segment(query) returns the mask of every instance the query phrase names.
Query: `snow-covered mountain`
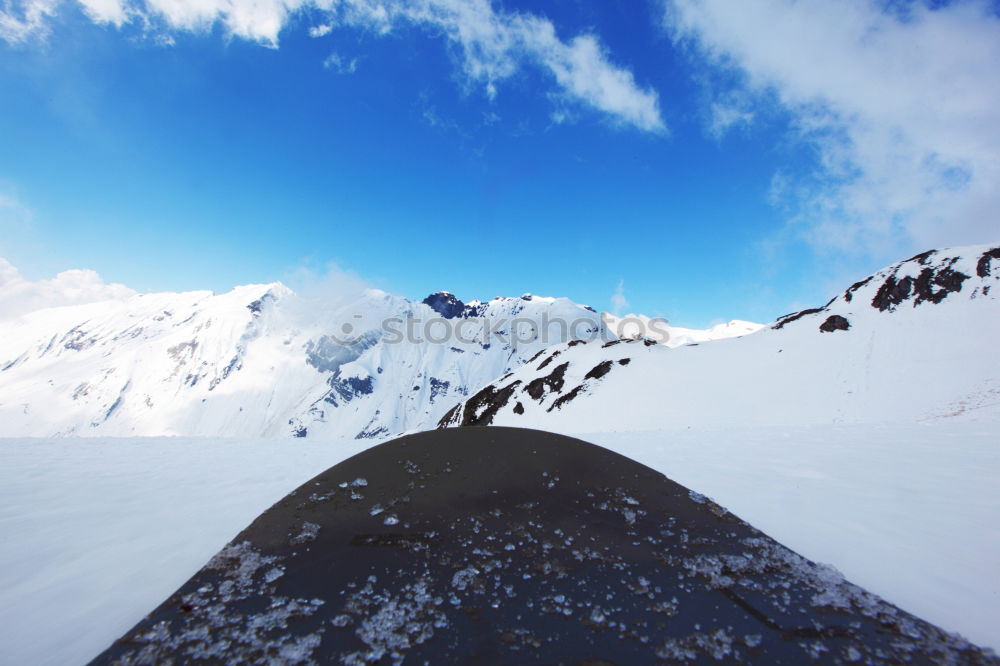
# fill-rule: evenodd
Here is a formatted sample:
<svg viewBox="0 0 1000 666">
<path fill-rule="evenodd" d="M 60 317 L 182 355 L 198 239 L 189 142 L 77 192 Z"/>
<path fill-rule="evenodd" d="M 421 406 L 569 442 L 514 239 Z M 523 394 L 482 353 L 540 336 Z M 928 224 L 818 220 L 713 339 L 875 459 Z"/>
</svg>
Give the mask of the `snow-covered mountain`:
<svg viewBox="0 0 1000 666">
<path fill-rule="evenodd" d="M 567 432 L 654 429 L 689 425 L 740 424 L 782 425 L 927 421 L 953 418 L 1000 419 L 1000 355 L 991 352 L 1000 338 L 1000 247 L 978 246 L 926 252 L 880 271 L 856 283 L 822 307 L 786 315 L 766 329 L 748 337 L 669 349 L 648 339 L 582 343 L 573 341 L 550 348 L 529 364 L 477 393 L 442 419 L 442 425 L 511 425 Z"/>
<path fill-rule="evenodd" d="M 735 320 L 715 325 L 707 329 L 694 329 L 672 326 L 662 320 L 639 314 L 631 314 L 620 317 L 604 312 L 603 319 L 610 330 L 616 333 L 617 338 L 630 339 L 647 337 L 668 347 L 677 347 L 693 343 L 709 342 L 752 334 L 763 329 L 767 325 L 740 320 Z"/>
<path fill-rule="evenodd" d="M 577 337 L 609 337 L 598 312 L 565 299 L 525 296 L 465 304 L 444 291 L 417 303 L 374 289 L 306 301 L 278 283 L 240 287 L 221 295 L 205 292 L 145 294 L 123 299 L 36 311 L 13 321 L 0 322 L 0 432 L 1 436 L 128 435 L 264 436 L 280 435 L 381 438 L 410 429 L 432 426 L 448 408 L 472 391 L 512 370 L 547 345 Z"/>
</svg>

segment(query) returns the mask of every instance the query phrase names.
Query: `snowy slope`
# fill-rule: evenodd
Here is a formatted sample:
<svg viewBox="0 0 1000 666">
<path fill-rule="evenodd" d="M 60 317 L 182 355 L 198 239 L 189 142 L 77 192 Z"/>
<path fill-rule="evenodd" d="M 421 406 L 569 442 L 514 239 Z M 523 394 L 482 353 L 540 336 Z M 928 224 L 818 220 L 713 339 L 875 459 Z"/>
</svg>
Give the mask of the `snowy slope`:
<svg viewBox="0 0 1000 666">
<path fill-rule="evenodd" d="M 994 483 L 1000 474 L 1000 356 L 994 350 L 1000 335 L 1000 247 L 976 246 L 926 253 L 889 267 L 847 288 L 823 307 L 784 316 L 763 331 L 741 338 L 669 349 L 648 339 L 564 344 L 553 347 L 511 375 L 484 388 L 441 420 L 444 426 L 493 424 L 537 428 L 579 436 L 638 460 L 715 500 L 805 556 L 837 566 L 851 579 L 908 610 L 981 643 L 1000 647 L 1000 580 L 994 575 L 1000 546 L 1000 499 Z"/>
<path fill-rule="evenodd" d="M 670 349 L 646 339 L 556 345 L 508 377 L 490 385 L 448 414 L 443 424 L 481 425 L 489 423 L 564 431 L 640 430 L 720 424 L 802 425 L 809 424 L 909 422 L 956 419 L 1000 420 L 1000 356 L 993 351 L 1000 334 L 1000 250 L 985 246 L 926 253 L 892 266 L 856 283 L 822 307 L 782 317 L 769 328 L 746 337 Z"/>
<path fill-rule="evenodd" d="M 369 440 L 212 440 L 198 439 L 59 438 L 0 440 L 0 523 L 5 527 L 0 552 L 0 663 L 70 666 L 86 663 L 160 603 L 261 512 L 312 476 L 369 446 Z M 996 554 L 1000 548 L 1000 496 L 994 490 L 1000 462 L 996 433 L 973 423 L 940 422 L 930 426 L 816 426 L 793 428 L 757 427 L 593 434 L 584 437 L 650 466 L 710 496 L 756 526 L 815 561 L 832 563 L 851 579 L 909 611 L 984 645 L 1000 648 Z"/>
<path fill-rule="evenodd" d="M 546 345 L 576 336 L 607 335 L 597 312 L 568 300 L 529 296 L 463 304 L 448 294 L 434 294 L 421 304 L 373 289 L 316 302 L 302 299 L 280 284 L 243 286 L 221 296 L 206 292 L 139 295 L 125 299 L 38 311 L 0 326 L 0 436 L 129 436 L 136 435 L 385 437 L 404 430 L 432 426 L 446 409 L 473 390 L 510 371 Z M 550 326 L 546 334 L 530 339 L 532 329 L 550 321 L 576 323 L 573 327 Z M 460 338 L 447 333 L 461 321 Z M 519 326 L 520 336 L 511 336 L 511 325 Z"/>
<path fill-rule="evenodd" d="M 671 348 L 693 343 L 698 343 L 744 336 L 764 329 L 767 325 L 740 320 L 735 320 L 715 325 L 707 329 L 694 329 L 672 326 L 664 320 L 660 320 L 639 314 L 630 314 L 620 317 L 604 312 L 603 319 L 608 328 L 620 338 L 629 338 L 648 337 Z"/>
</svg>

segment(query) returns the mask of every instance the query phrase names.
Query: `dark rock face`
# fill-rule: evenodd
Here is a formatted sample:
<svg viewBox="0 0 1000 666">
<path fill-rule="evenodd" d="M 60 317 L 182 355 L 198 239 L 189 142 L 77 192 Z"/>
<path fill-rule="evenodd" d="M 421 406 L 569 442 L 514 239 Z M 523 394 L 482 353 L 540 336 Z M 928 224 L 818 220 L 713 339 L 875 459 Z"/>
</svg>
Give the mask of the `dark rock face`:
<svg viewBox="0 0 1000 666">
<path fill-rule="evenodd" d="M 585 379 L 600 379 L 609 373 L 612 368 L 613 362 L 609 360 L 600 363 L 589 371 L 585 376 Z"/>
<path fill-rule="evenodd" d="M 840 315 L 830 315 L 819 327 L 820 332 L 833 332 L 839 330 L 843 330 L 845 331 L 850 329 L 850 323 L 846 318 Z"/>
<path fill-rule="evenodd" d="M 870 276 L 851 285 L 844 293 L 844 300 L 851 303 L 854 293 L 866 285 L 874 279 L 874 276 Z"/>
<path fill-rule="evenodd" d="M 492 385 L 486 387 L 462 404 L 457 405 L 447 412 L 438 423 L 438 428 L 445 428 L 452 425 L 459 425 L 465 427 L 490 425 L 497 412 L 508 403 L 522 381 L 516 380 L 507 386 L 499 389 Z"/>
<path fill-rule="evenodd" d="M 916 278 L 907 276 L 897 279 L 895 273 L 887 277 L 872 300 L 872 306 L 881 311 L 892 311 L 900 304 L 912 298 L 914 307 L 924 302 L 940 303 L 951 293 L 960 291 L 963 283 L 969 276 L 952 269 L 955 259 L 948 264 L 937 268 L 924 267 Z"/>
<path fill-rule="evenodd" d="M 431 403 L 435 401 L 437 397 L 447 394 L 450 386 L 450 382 L 446 380 L 441 380 L 432 376 L 429 380 L 431 390 L 430 399 Z"/>
<path fill-rule="evenodd" d="M 548 376 L 536 378 L 526 385 L 526 390 L 531 398 L 537 401 L 542 399 L 547 390 L 553 392 L 560 392 L 564 384 L 564 376 L 569 364 L 563 363 L 555 368 Z"/>
<path fill-rule="evenodd" d="M 552 362 L 555 358 L 561 354 L 559 350 L 555 351 L 540 364 L 537 368 L 539 370 L 543 369 Z"/>
<path fill-rule="evenodd" d="M 786 325 L 799 319 L 806 316 L 819 313 L 825 311 L 825 308 L 813 308 L 780 317 L 773 327 L 773 329 L 777 330 L 782 328 Z"/>
<path fill-rule="evenodd" d="M 422 302 L 429 306 L 443 317 L 449 319 L 463 316 L 465 312 L 466 308 L 465 304 L 450 293 L 444 292 L 439 292 L 427 296 Z"/>
<path fill-rule="evenodd" d="M 977 263 L 977 275 L 980 277 L 987 277 L 992 275 L 991 271 L 992 267 L 991 263 L 993 259 L 1000 260 L 1000 246 L 987 251 L 980 257 Z"/>
<path fill-rule="evenodd" d="M 338 398 L 344 402 L 349 402 L 357 397 L 373 393 L 374 389 L 374 379 L 370 376 L 362 378 L 354 377 L 342 377 L 339 369 L 327 380 L 332 390 L 324 397 L 324 401 L 335 406 L 338 406 Z"/>
<path fill-rule="evenodd" d="M 996 656 L 903 611 L 848 582 L 835 571 L 802 558 L 706 498 L 633 461 L 591 444 L 549 433 L 507 428 L 471 428 L 433 431 L 401 438 L 368 450 L 316 476 L 259 517 L 159 607 L 94 660 L 92 664 L 237 663 L 449 664 L 454 663 L 554 664 L 747 663 L 772 664 L 997 664 Z"/>
<path fill-rule="evenodd" d="M 270 302 L 274 302 L 276 299 L 274 295 L 269 291 L 259 299 L 253 301 L 246 306 L 255 317 L 259 317 L 262 312 L 265 305 Z"/>
</svg>

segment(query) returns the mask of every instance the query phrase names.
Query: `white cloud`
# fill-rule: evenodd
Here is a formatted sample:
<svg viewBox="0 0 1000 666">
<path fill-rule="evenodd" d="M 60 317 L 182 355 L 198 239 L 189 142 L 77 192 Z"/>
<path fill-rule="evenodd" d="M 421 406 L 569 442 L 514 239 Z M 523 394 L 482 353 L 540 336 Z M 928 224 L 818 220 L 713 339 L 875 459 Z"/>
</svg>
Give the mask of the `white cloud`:
<svg viewBox="0 0 1000 666">
<path fill-rule="evenodd" d="M 817 169 L 805 176 L 791 167 L 776 176 L 773 191 L 793 213 L 794 228 L 819 248 L 846 251 L 897 251 L 901 245 L 925 247 L 994 241 L 998 233 L 997 212 L 1000 208 L 1000 90 L 1000 21 L 984 0 L 961 0 L 933 10 L 919 1 L 903 5 L 865 0 L 747 0 L 735 4 L 726 0 L 667 0 L 667 23 L 676 42 L 692 46 L 691 53 L 717 73 L 716 81 L 737 81 L 716 91 L 723 114 L 713 119 L 717 131 L 748 122 L 754 107 L 741 107 L 727 119 L 724 103 L 726 96 L 750 95 L 759 111 L 779 108 L 791 114 L 796 135 L 817 150 Z"/>
<path fill-rule="evenodd" d="M 619 317 L 625 309 L 629 307 L 629 303 L 625 295 L 624 280 L 620 279 L 617 284 L 616 288 L 610 299 L 612 307 L 612 314 Z"/>
<path fill-rule="evenodd" d="M 37 35 L 44 35 L 48 26 L 48 21 L 55 13 L 58 0 L 23 0 L 19 2 L 5 0 L 0 6 L 0 39 L 12 44 L 22 43 Z"/>
<path fill-rule="evenodd" d="M 4 258 L 0 258 L 0 320 L 11 319 L 39 309 L 68 305 L 75 305 L 114 299 L 126 298 L 137 293 L 123 285 L 115 283 L 107 283 L 93 270 L 69 270 L 59 273 L 51 279 L 35 281 L 26 280 L 12 264 Z"/>
<path fill-rule="evenodd" d="M 309 35 L 314 38 L 322 37 L 331 33 L 333 29 L 332 25 L 326 24 L 319 24 L 321 25 L 314 26 L 309 29 Z"/>
<path fill-rule="evenodd" d="M 341 56 L 334 51 L 324 60 L 323 64 L 324 68 L 329 69 L 344 74 L 350 74 L 355 72 L 358 67 L 358 59 L 354 58 L 348 59 Z"/>
<path fill-rule="evenodd" d="M 414 26 L 444 37 L 457 55 L 458 64 L 469 83 L 481 86 L 490 99 L 498 93 L 498 85 L 526 66 L 535 66 L 550 75 L 562 97 L 605 114 L 621 124 L 652 132 L 665 131 L 656 91 L 639 86 L 631 72 L 613 63 L 595 35 L 584 34 L 567 41 L 560 40 L 551 21 L 532 14 L 508 12 L 495 8 L 491 0 L 77 0 L 94 22 L 120 26 L 134 22 L 150 30 L 161 29 L 160 39 L 170 44 L 170 31 L 206 31 L 219 24 L 231 35 L 277 48 L 280 34 L 297 11 L 306 10 L 323 21 L 308 31 L 314 38 L 326 35 L 339 27 L 350 26 L 385 34 L 397 27 Z M 10 42 L 23 42 L 32 34 L 43 34 L 57 0 L 0 0 L 8 4 L 0 4 L 0 38 Z"/>
</svg>

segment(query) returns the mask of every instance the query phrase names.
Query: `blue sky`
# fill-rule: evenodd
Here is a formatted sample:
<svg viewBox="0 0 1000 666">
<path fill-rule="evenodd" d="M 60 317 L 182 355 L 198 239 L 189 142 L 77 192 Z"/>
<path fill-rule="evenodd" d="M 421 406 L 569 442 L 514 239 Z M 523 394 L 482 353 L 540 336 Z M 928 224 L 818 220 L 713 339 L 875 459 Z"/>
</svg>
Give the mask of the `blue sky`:
<svg viewBox="0 0 1000 666">
<path fill-rule="evenodd" d="M 70 268 L 87 268 L 140 291 L 229 288 L 245 282 L 298 281 L 304 269 L 321 274 L 334 264 L 385 289 L 416 298 L 443 288 L 466 300 L 524 293 L 560 295 L 610 311 L 616 289 L 623 289 L 628 311 L 665 316 L 678 325 L 702 326 L 725 319 L 769 320 L 790 310 L 822 302 L 839 287 L 914 250 L 996 240 L 998 101 L 994 70 L 1000 39 L 995 7 L 980 2 L 878 4 L 855 0 L 833 13 L 820 0 L 754 0 L 738 7 L 720 0 L 655 2 L 502 2 L 439 0 L 357 0 L 353 14 L 337 2 L 258 3 L 256 13 L 214 1 L 16 0 L 0 8 L 0 252 L 30 282 Z"/>
</svg>

